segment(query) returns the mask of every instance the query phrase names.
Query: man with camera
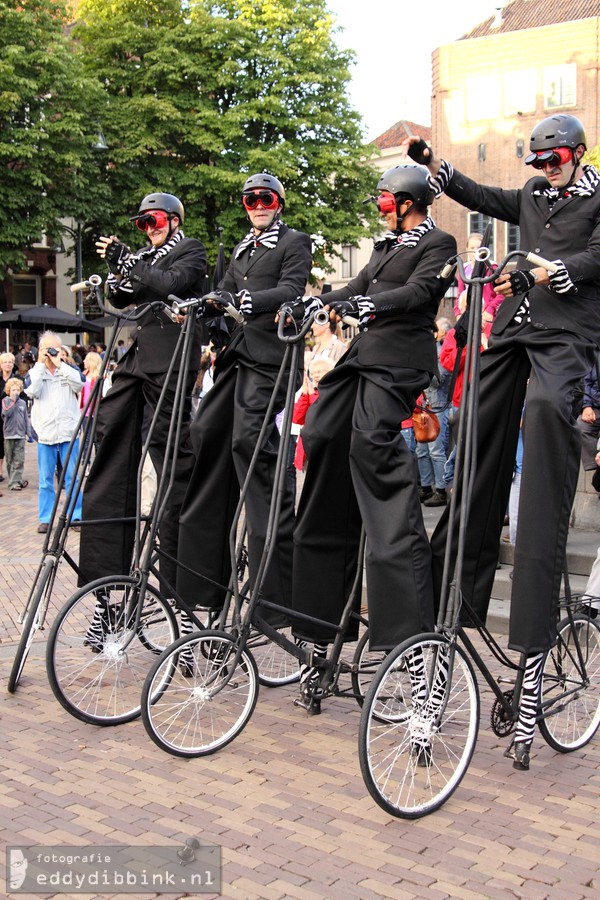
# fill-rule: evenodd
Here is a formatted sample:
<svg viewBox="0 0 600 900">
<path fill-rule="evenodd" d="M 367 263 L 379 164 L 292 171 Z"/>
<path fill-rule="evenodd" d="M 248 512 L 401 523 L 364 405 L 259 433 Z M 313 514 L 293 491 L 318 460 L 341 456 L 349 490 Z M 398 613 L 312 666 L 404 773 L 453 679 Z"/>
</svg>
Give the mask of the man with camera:
<svg viewBox="0 0 600 900">
<path fill-rule="evenodd" d="M 96 439 L 100 442 L 85 488 L 83 502 L 84 519 L 109 519 L 131 517 L 135 514 L 137 470 L 141 456 L 144 414 L 154 414 L 180 334 L 181 326 L 160 309 L 149 308 L 136 322 L 135 339 L 120 359 L 113 373 L 111 386 L 98 406 Z M 204 247 L 199 240 L 187 238 L 183 233 L 184 207 L 179 198 L 167 193 L 153 193 L 144 197 L 132 221 L 148 239 L 148 244 L 135 253 L 115 236 L 98 238 L 97 252 L 107 263 L 110 273 L 107 280 L 108 299 L 119 310 L 132 304 L 142 308 L 155 301 L 166 301 L 170 293 L 184 299 L 203 294 L 206 259 Z M 83 526 L 80 553 L 81 585 L 104 575 L 130 572 L 135 525 L 129 522 Z M 160 528 L 161 549 L 176 558 L 179 510 L 193 467 L 188 415 L 183 423 L 173 486 Z M 153 466 L 160 477 L 165 456 L 180 360 L 176 358 L 167 393 L 153 428 L 149 452 Z M 195 326 L 186 390 L 191 405 L 191 392 L 201 353 L 201 335 Z M 163 559 L 160 570 L 173 586 L 175 578 L 175 564 Z"/>
<path fill-rule="evenodd" d="M 45 332 L 40 340 L 37 360 L 25 379 L 24 388 L 26 394 L 34 400 L 31 417 L 33 427 L 37 435 L 38 450 L 39 489 L 38 494 L 39 516 L 38 533 L 47 533 L 56 495 L 54 478 L 58 461 L 64 467 L 68 448 L 78 423 L 80 412 L 78 396 L 83 388 L 80 372 L 61 359 L 61 343 L 59 337 L 51 332 Z M 68 493 L 71 485 L 78 448 L 77 440 L 72 449 L 65 475 L 65 486 Z M 81 495 L 79 491 L 72 513 L 73 521 L 80 520 L 82 516 Z"/>
</svg>

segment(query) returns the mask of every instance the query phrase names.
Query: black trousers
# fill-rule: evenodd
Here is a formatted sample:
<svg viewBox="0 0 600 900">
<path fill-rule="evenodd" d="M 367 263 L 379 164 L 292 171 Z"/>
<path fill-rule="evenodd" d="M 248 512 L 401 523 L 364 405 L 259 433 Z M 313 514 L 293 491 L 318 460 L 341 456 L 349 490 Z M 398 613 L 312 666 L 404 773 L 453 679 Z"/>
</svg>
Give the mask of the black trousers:
<svg viewBox="0 0 600 900">
<path fill-rule="evenodd" d="M 366 568 L 370 641 L 371 649 L 389 649 L 413 634 L 433 628 L 433 597 L 430 569 L 430 553 L 418 496 L 416 464 L 401 434 L 401 421 L 411 415 L 416 400 L 431 379 L 427 372 L 393 367 L 360 367 L 355 345 L 320 384 L 318 401 L 310 408 L 302 434 L 308 461 L 294 538 L 293 607 L 303 613 L 338 625 L 356 573 L 361 522 L 367 535 Z M 323 626 L 295 623 L 294 632 L 309 641 L 326 642 L 333 640 L 333 632 Z M 350 640 L 357 638 L 355 625 L 345 636 Z"/>
<path fill-rule="evenodd" d="M 594 361 L 595 346 L 572 334 L 525 324 L 509 328 L 499 337 L 494 336 L 488 350 L 482 355 L 478 429 L 477 470 L 466 540 L 466 550 L 461 588 L 466 599 L 485 622 L 499 553 L 499 541 L 510 490 L 523 405 L 527 397 L 523 428 L 524 452 L 512 589 L 509 648 L 531 654 L 546 651 L 556 640 L 555 620 L 563 569 L 570 515 L 578 478 L 580 441 L 573 413 L 573 402 L 579 383 Z M 449 517 L 447 509 L 431 539 L 436 594 L 439 594 Z M 453 568 L 458 535 L 454 527 L 451 554 Z M 454 489 L 462 495 L 462 473 L 458 474 Z"/>
<path fill-rule="evenodd" d="M 133 350 L 124 356 L 114 373 L 110 390 L 100 402 L 97 413 L 98 423 L 96 436 L 100 443 L 84 490 L 83 501 L 83 519 L 93 519 L 135 516 L 137 472 L 142 452 L 142 429 L 146 404 L 154 414 L 167 373 L 146 373 L 140 369 L 137 352 Z M 93 524 L 82 528 L 80 551 L 81 585 L 104 575 L 126 574 L 130 572 L 134 537 L 134 524 Z M 189 432 L 189 407 L 185 410 L 174 483 L 160 527 L 160 547 L 176 559 L 179 512 L 192 471 L 194 461 Z M 153 431 L 149 452 L 159 479 L 162 471 L 178 374 L 174 372 Z M 160 570 L 171 586 L 175 585 L 176 565 L 167 560 L 161 560 Z M 190 397 L 195 375 L 192 371 L 187 376 L 186 397 Z"/>
<path fill-rule="evenodd" d="M 231 574 L 229 535 L 240 494 L 274 388 L 279 368 L 255 363 L 247 352 L 242 334 L 229 346 L 220 362 L 214 386 L 202 400 L 191 431 L 196 460 L 182 510 L 179 537 L 179 562 L 210 579 L 213 583 L 179 568 L 177 585 L 180 595 L 192 606 L 218 608 L 222 606 Z M 284 377 L 273 411 L 272 418 L 248 488 L 245 504 L 250 580 L 254 584 L 265 541 L 280 438 L 274 419 L 285 403 L 286 378 Z M 273 553 L 262 584 L 262 594 L 265 599 L 286 606 L 291 602 L 292 539 L 294 515 L 294 499 L 288 483 L 283 498 Z M 276 615 L 269 618 L 274 625 L 285 621 Z"/>
</svg>

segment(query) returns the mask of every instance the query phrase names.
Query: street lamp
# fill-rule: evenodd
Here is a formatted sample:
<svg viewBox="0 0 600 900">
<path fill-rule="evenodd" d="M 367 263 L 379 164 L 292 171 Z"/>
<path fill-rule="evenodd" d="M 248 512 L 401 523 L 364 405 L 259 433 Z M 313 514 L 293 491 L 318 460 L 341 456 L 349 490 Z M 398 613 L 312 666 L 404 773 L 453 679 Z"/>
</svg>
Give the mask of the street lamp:
<svg viewBox="0 0 600 900">
<path fill-rule="evenodd" d="M 83 279 L 82 242 L 82 227 L 81 223 L 77 222 L 74 229 L 61 222 L 57 222 L 57 226 L 61 233 L 69 235 L 73 240 L 75 244 L 76 254 L 76 282 L 80 283 Z M 76 314 L 83 319 L 83 292 L 78 290 L 76 304 Z M 65 253 L 66 249 L 61 237 L 60 241 L 53 249 L 55 253 Z"/>
</svg>

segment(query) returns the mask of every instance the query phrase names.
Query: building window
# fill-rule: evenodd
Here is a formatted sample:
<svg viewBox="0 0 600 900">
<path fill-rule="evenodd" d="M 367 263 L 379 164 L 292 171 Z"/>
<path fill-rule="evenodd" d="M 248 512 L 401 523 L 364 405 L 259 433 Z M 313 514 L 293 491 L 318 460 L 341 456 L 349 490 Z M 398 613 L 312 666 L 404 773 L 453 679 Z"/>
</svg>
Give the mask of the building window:
<svg viewBox="0 0 600 900">
<path fill-rule="evenodd" d="M 528 69 L 506 73 L 503 78 L 503 110 L 505 118 L 512 118 L 517 115 L 536 111 L 536 94 L 537 74 L 535 69 Z"/>
<path fill-rule="evenodd" d="M 40 276 L 32 275 L 14 275 L 11 280 L 11 286 L 12 304 L 13 308 L 18 307 L 23 307 L 40 305 L 41 297 L 41 280 Z"/>
<path fill-rule="evenodd" d="M 356 269 L 356 248 L 350 245 L 344 245 L 342 248 L 342 268 L 341 275 L 342 279 L 349 279 L 353 277 L 357 274 Z"/>
<path fill-rule="evenodd" d="M 574 106 L 576 102 L 576 80 L 577 68 L 575 63 L 544 68 L 544 100 L 546 108 L 551 109 L 567 106 Z"/>
<path fill-rule="evenodd" d="M 502 104 L 501 99 L 501 80 L 495 75 L 467 78 L 465 85 L 465 110 L 467 122 L 478 122 L 484 120 L 497 120 L 501 115 Z"/>
<path fill-rule="evenodd" d="M 485 216 L 483 213 L 473 212 L 468 214 L 467 219 L 467 236 L 471 234 L 484 234 L 489 222 L 494 220 L 489 216 Z M 489 243 L 491 259 L 494 259 L 494 253 L 496 238 L 496 231 L 495 227 L 492 227 L 492 234 Z"/>
<path fill-rule="evenodd" d="M 509 253 L 520 249 L 520 230 L 519 226 L 511 224 L 507 224 L 507 253 Z"/>
</svg>

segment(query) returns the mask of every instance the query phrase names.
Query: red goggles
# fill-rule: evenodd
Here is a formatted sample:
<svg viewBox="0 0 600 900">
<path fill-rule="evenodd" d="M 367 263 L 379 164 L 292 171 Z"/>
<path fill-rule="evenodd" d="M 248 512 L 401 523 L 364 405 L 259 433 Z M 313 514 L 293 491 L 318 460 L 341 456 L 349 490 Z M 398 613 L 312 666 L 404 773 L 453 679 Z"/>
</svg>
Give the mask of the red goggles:
<svg viewBox="0 0 600 900">
<path fill-rule="evenodd" d="M 144 213 L 135 218 L 135 224 L 140 231 L 145 232 L 149 229 L 162 229 L 167 225 L 170 219 L 170 215 L 162 210 L 157 210 L 150 213 Z"/>
<path fill-rule="evenodd" d="M 563 165 L 571 160 L 573 155 L 571 148 L 565 147 L 551 149 L 538 151 L 529 155 L 525 160 L 525 165 L 530 165 L 535 169 L 542 170 L 547 164 L 553 167 Z"/>
<path fill-rule="evenodd" d="M 391 192 L 383 191 L 376 199 L 376 204 L 380 213 L 386 215 L 396 211 L 396 198 Z"/>
<path fill-rule="evenodd" d="M 280 203 L 280 199 L 276 192 L 268 190 L 256 190 L 250 193 L 242 193 L 242 201 L 243 205 L 246 210 L 255 210 L 259 205 L 268 210 L 276 209 Z"/>
</svg>

